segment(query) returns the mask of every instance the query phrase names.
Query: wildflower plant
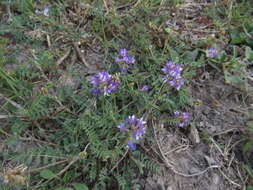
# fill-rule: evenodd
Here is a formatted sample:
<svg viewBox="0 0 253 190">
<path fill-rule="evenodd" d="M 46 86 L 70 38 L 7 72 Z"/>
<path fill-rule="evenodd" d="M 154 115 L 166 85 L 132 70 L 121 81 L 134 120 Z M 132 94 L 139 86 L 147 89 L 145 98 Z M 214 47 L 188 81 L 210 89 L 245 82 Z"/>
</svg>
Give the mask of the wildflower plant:
<svg viewBox="0 0 253 190">
<path fill-rule="evenodd" d="M 8 74 L 4 68 L 0 67 L 0 85 L 3 89 L 2 94 L 13 102 L 15 108 L 4 100 L 2 112 L 7 114 L 12 113 L 14 117 L 8 118 L 3 126 L 12 126 L 11 129 L 2 127 L 15 137 L 24 137 L 24 130 L 41 140 L 47 141 L 39 147 L 5 155 L 4 159 L 10 159 L 16 156 L 19 163 L 25 163 L 28 167 L 35 160 L 40 162 L 39 168 L 59 161 L 63 163 L 35 173 L 31 180 L 35 186 L 40 184 L 41 178 L 46 179 L 52 178 L 44 174 L 56 174 L 50 176 L 56 176 L 59 171 L 64 170 L 64 178 L 64 182 L 55 177 L 40 189 L 54 189 L 56 184 L 64 185 L 76 182 L 80 179 L 84 179 L 90 189 L 111 189 L 117 180 L 118 184 L 117 189 L 132 189 L 134 178 L 146 169 L 155 172 L 159 171 L 159 166 L 154 162 L 137 145 L 145 140 L 145 147 L 153 142 L 152 130 L 147 130 L 146 121 L 154 118 L 158 118 L 169 110 L 178 109 L 187 103 L 186 92 L 182 90 L 179 94 L 164 92 L 164 85 L 161 81 L 160 64 L 166 60 L 168 52 L 165 47 L 164 51 L 153 43 L 154 39 L 148 25 L 144 22 L 138 22 L 135 26 L 138 16 L 142 20 L 151 13 L 133 6 L 133 12 L 143 12 L 139 15 L 130 15 L 127 10 L 125 19 L 109 11 L 107 15 L 100 5 L 96 7 L 92 5 L 85 7 L 86 11 L 81 11 L 83 7 L 67 2 L 61 6 L 56 6 L 49 3 L 47 7 L 40 6 L 35 13 L 41 16 L 33 17 L 36 5 L 26 8 L 26 19 L 15 19 L 15 30 L 11 31 L 19 44 L 24 39 L 28 39 L 23 46 L 34 49 L 33 54 L 29 60 L 34 65 L 30 66 L 23 64 L 12 71 L 12 75 Z M 93 42 L 98 42 L 100 47 L 104 47 L 106 51 L 102 51 L 104 59 L 99 62 L 103 65 L 104 70 L 91 75 L 88 80 L 84 79 L 83 73 L 72 64 L 67 64 L 67 69 L 62 65 L 76 59 L 75 51 L 71 50 L 68 56 L 63 56 L 68 48 L 72 46 L 74 41 L 86 41 L 89 48 Z M 164 69 L 166 77 L 171 81 L 172 86 L 179 90 L 184 82 L 182 76 L 182 66 L 178 64 L 173 64 Z M 68 84 L 62 88 L 59 84 L 59 78 L 63 73 L 68 75 L 60 78 L 67 77 L 69 81 L 77 82 L 77 86 L 68 88 Z M 68 162 L 62 162 L 66 160 L 75 159 L 86 149 L 85 159 L 81 158 L 65 171 Z M 120 71 L 125 74 L 116 75 L 113 67 L 107 64 L 109 57 L 113 57 L 115 65 L 119 65 Z M 47 37 L 32 38 L 26 35 L 35 32 L 30 29 L 45 31 Z M 115 56 L 114 51 L 118 44 L 131 45 L 131 55 L 126 48 L 119 49 L 119 55 Z M 84 32 L 91 33 L 95 40 L 85 37 L 83 28 L 86 18 L 92 18 Z M 85 13 L 87 17 L 73 18 L 72 12 L 74 13 L 78 6 L 78 13 Z M 60 65 L 56 65 L 57 58 L 66 57 Z M 130 150 L 136 150 L 130 153 L 133 159 L 129 159 L 126 148 Z M 15 10 L 12 16 L 24 15 L 21 9 L 18 15 Z M 137 116 L 145 114 L 145 121 Z M 119 31 L 117 38 L 113 32 Z M 50 69 L 43 65 L 48 65 L 50 60 Z M 141 64 L 137 65 L 136 56 Z M 141 164 L 136 168 L 136 161 Z M 83 164 L 87 172 L 83 172 Z M 96 97 L 102 98 L 91 98 L 91 94 Z M 153 8 L 157 5 L 147 5 Z M 40 155 L 49 155 L 46 158 Z M 24 28 L 30 32 L 25 33 Z M 47 49 L 51 43 L 50 50 Z M 50 59 L 45 59 L 45 55 Z"/>
</svg>

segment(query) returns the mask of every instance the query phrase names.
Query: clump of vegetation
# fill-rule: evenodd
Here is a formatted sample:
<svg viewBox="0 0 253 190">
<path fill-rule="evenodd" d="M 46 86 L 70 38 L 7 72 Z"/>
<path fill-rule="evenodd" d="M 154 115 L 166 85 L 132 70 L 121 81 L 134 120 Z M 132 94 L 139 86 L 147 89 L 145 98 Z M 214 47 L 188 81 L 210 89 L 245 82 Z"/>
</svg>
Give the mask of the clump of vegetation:
<svg viewBox="0 0 253 190">
<path fill-rule="evenodd" d="M 55 1 L 48 4 L 44 1 L 17 0 L 0 2 L 7 10 L 1 14 L 0 47 L 0 111 L 1 137 L 8 149 L 0 154 L 3 160 L 20 167 L 9 168 L 4 171 L 2 183 L 7 188 L 13 186 L 30 189 L 51 189 L 64 190 L 77 189 L 142 189 L 137 179 L 149 172 L 159 172 L 160 161 L 151 150 L 154 140 L 151 121 L 159 121 L 175 129 L 180 126 L 182 131 L 186 131 L 190 121 L 189 112 L 184 112 L 186 107 L 193 105 L 187 87 L 196 69 L 200 68 L 207 62 L 215 69 L 223 69 L 226 80 L 234 85 L 246 83 L 245 73 L 248 65 L 253 61 L 252 45 L 250 41 L 253 29 L 247 21 L 242 28 L 232 28 L 230 33 L 233 52 L 232 57 L 215 47 L 208 49 L 209 44 L 190 47 L 184 39 L 177 39 L 178 35 L 166 22 L 172 18 L 166 13 L 162 13 L 161 8 L 178 2 L 167 3 L 162 0 L 132 1 L 125 0 L 119 1 Z M 235 55 L 239 47 L 245 49 L 244 59 Z M 87 60 L 95 60 L 99 58 L 97 64 Z M 12 46 L 11 52 L 7 52 L 8 46 Z M 247 65 L 241 65 L 239 61 L 244 61 Z M 236 31 L 241 38 L 237 39 Z M 226 65 L 219 66 L 225 61 Z M 162 115 L 168 115 L 165 119 Z"/>
</svg>

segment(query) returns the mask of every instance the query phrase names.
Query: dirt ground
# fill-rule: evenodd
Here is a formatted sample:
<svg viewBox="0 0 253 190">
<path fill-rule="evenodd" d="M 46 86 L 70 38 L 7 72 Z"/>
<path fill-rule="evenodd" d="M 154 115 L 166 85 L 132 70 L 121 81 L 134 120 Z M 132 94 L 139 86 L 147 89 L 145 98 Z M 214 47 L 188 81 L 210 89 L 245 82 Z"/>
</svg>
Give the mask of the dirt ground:
<svg viewBox="0 0 253 190">
<path fill-rule="evenodd" d="M 201 79 L 193 81 L 190 88 L 192 96 L 196 101 L 195 105 L 189 110 L 192 114 L 192 124 L 189 130 L 186 134 L 182 134 L 182 132 L 167 128 L 158 132 L 156 137 L 158 146 L 157 149 L 160 150 L 161 154 L 166 166 L 162 168 L 162 172 L 154 175 L 151 174 L 144 183 L 144 189 L 149 190 L 153 189 L 170 190 L 223 190 L 227 189 L 232 190 L 238 190 L 245 189 L 246 174 L 241 170 L 242 162 L 245 162 L 246 156 L 242 154 L 242 143 L 243 139 L 242 135 L 247 121 L 246 113 L 249 105 L 253 103 L 253 99 L 237 89 L 226 84 L 221 74 L 211 73 Z"/>
</svg>

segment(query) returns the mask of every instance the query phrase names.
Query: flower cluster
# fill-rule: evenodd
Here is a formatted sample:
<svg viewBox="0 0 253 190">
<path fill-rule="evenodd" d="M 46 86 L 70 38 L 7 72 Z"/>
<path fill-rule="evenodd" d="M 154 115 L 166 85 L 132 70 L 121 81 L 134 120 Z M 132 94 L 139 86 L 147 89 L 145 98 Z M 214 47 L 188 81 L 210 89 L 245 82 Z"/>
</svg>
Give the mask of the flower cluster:
<svg viewBox="0 0 253 190">
<path fill-rule="evenodd" d="M 49 7 L 47 6 L 45 6 L 43 12 L 44 16 L 49 17 Z M 40 12 L 37 8 L 35 11 L 36 16 L 37 15 L 41 14 L 41 10 Z"/>
<path fill-rule="evenodd" d="M 187 112 L 175 111 L 174 114 L 177 119 L 179 119 L 179 122 L 176 124 L 180 127 L 183 127 L 187 125 L 189 123 L 190 119 L 190 114 Z"/>
<path fill-rule="evenodd" d="M 182 78 L 181 73 L 183 69 L 180 64 L 175 64 L 171 61 L 168 61 L 165 66 L 162 70 L 166 75 L 166 77 L 164 77 L 164 81 L 168 83 L 173 87 L 179 91 L 181 87 L 184 83 L 184 79 Z"/>
<path fill-rule="evenodd" d="M 124 133 L 126 132 L 130 133 L 130 138 L 127 143 L 127 147 L 131 149 L 132 150 L 136 150 L 136 142 L 143 139 L 146 131 L 145 124 L 146 123 L 142 118 L 140 119 L 136 118 L 136 116 L 132 115 L 134 116 L 130 116 L 124 121 L 126 122 L 121 123 L 118 127 L 120 131 L 120 132 Z"/>
<path fill-rule="evenodd" d="M 206 55 L 208 58 L 214 58 L 218 56 L 218 50 L 214 48 L 209 48 L 208 50 L 207 48 Z"/>
<path fill-rule="evenodd" d="M 121 48 L 123 49 L 120 49 L 119 56 L 115 61 L 118 63 L 122 63 L 122 66 L 120 68 L 121 72 L 125 73 L 130 69 L 132 69 L 135 62 L 135 58 L 131 56 L 128 56 L 128 52 L 125 48 Z"/>
<path fill-rule="evenodd" d="M 117 90 L 120 84 L 119 78 L 118 80 L 117 77 L 111 75 L 107 72 L 100 72 L 91 77 L 90 81 L 94 86 L 94 88 L 90 91 L 97 96 L 98 96 L 102 95 L 100 94 L 107 95 Z"/>
</svg>

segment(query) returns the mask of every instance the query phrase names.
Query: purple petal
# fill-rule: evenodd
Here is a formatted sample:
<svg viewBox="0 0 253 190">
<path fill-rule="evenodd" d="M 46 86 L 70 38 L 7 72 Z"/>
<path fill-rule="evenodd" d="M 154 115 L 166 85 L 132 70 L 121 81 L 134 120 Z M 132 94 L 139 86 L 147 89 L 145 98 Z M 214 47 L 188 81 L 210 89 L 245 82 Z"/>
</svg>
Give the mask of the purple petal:
<svg viewBox="0 0 253 190">
<path fill-rule="evenodd" d="M 119 63 L 120 62 L 124 62 L 124 59 L 122 58 L 117 58 L 116 57 L 115 62 Z"/>
<path fill-rule="evenodd" d="M 136 150 L 136 144 L 134 144 L 132 140 L 129 140 L 127 143 L 128 148 L 130 148 L 132 150 Z"/>
<path fill-rule="evenodd" d="M 49 8 L 50 7 L 46 6 L 44 8 L 43 14 L 44 12 L 44 16 L 47 16 L 48 18 L 49 14 Z"/>
<path fill-rule="evenodd" d="M 101 93 L 99 89 L 97 88 L 93 88 L 91 91 L 91 93 L 95 95 L 96 97 L 100 96 Z"/>
<path fill-rule="evenodd" d="M 218 56 L 218 52 L 217 49 L 213 48 L 209 48 L 207 51 L 207 57 L 212 58 L 214 58 Z"/>
<path fill-rule="evenodd" d="M 37 8 L 35 11 L 36 16 L 37 15 L 41 14 L 40 13 L 40 12 Z"/>
<path fill-rule="evenodd" d="M 125 48 L 121 48 L 123 49 L 120 49 L 120 54 L 119 52 L 120 56 L 124 57 L 127 56 L 128 53 L 126 49 Z"/>
<path fill-rule="evenodd" d="M 120 130 L 120 132 L 126 132 L 127 131 L 126 126 L 124 123 L 120 124 L 118 127 Z"/>
<path fill-rule="evenodd" d="M 149 90 L 149 86 L 148 85 L 144 85 L 140 90 L 140 91 L 147 92 Z"/>
</svg>

